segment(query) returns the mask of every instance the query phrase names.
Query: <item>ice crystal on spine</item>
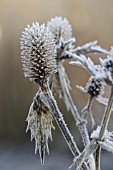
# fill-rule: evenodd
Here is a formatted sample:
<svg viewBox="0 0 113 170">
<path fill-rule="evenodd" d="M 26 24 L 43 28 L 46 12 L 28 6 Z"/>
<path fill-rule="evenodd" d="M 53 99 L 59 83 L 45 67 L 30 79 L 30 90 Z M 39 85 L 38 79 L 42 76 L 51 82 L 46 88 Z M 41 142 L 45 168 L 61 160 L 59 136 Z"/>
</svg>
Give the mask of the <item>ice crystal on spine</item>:
<svg viewBox="0 0 113 170">
<path fill-rule="evenodd" d="M 36 154 L 38 149 L 39 151 L 41 162 L 41 164 L 44 164 L 45 154 L 45 148 L 49 154 L 48 142 L 48 138 L 50 138 L 52 141 L 51 129 L 53 128 L 54 130 L 54 127 L 52 123 L 53 118 L 52 117 L 50 110 L 45 102 L 43 97 L 45 97 L 38 94 L 34 99 L 34 100 L 30 107 L 29 113 L 27 119 L 28 124 L 27 129 L 26 131 L 30 130 L 31 132 L 31 141 L 34 137 L 35 141 L 35 152 Z"/>
<path fill-rule="evenodd" d="M 47 24 L 48 27 L 54 36 L 57 44 L 58 43 L 59 43 L 60 38 L 62 37 L 64 41 L 65 40 L 66 41 L 72 37 L 72 30 L 71 25 L 70 25 L 68 20 L 66 18 L 62 19 L 62 17 L 54 17 L 56 18 L 52 18 Z"/>
<path fill-rule="evenodd" d="M 36 82 L 37 83 L 41 86 L 47 81 L 48 76 L 54 72 L 56 67 L 56 59 L 55 61 L 56 53 L 56 48 L 55 41 L 52 34 L 49 30 L 43 23 L 43 25 L 39 25 L 36 21 L 35 25 L 33 22 L 32 26 L 30 26 L 28 25 L 24 32 L 23 31 L 20 45 L 21 44 L 21 52 L 23 60 L 23 66 L 25 77 L 27 77 L 32 81 Z"/>
<path fill-rule="evenodd" d="M 98 141 L 98 142 L 101 146 L 102 148 L 108 151 L 113 153 L 113 132 L 111 132 L 107 130 L 106 130 L 104 135 L 104 139 L 102 141 Z M 92 132 L 91 137 L 92 138 L 98 139 L 99 138 L 100 128 L 102 127 L 98 126 L 97 129 Z"/>
<path fill-rule="evenodd" d="M 92 138 L 98 139 L 99 138 L 100 128 L 102 127 L 98 126 L 97 129 L 92 132 L 91 137 Z M 113 140 L 113 132 L 111 132 L 107 130 L 106 129 L 104 136 L 104 138 L 111 140 Z"/>
</svg>

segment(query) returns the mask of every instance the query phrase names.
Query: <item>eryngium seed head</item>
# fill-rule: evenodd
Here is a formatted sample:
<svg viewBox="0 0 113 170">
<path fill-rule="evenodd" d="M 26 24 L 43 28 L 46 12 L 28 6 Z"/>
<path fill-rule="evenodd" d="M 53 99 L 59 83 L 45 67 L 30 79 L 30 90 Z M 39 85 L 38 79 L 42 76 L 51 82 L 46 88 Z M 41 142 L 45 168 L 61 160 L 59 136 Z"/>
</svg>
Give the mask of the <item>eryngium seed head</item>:
<svg viewBox="0 0 113 170">
<path fill-rule="evenodd" d="M 97 96 L 102 94 L 103 92 L 104 85 L 101 79 L 97 78 L 92 76 L 92 78 L 91 76 L 86 86 L 86 90 L 88 94 L 89 93 L 92 97 L 97 97 Z"/>
<path fill-rule="evenodd" d="M 43 86 L 44 83 L 47 82 L 47 79 L 51 73 L 52 74 L 55 70 L 56 66 L 56 59 L 55 61 L 56 53 L 56 48 L 55 41 L 52 34 L 49 30 L 44 24 L 40 26 L 38 23 L 34 24 L 34 22 L 31 27 L 28 25 L 24 32 L 22 34 L 21 42 L 21 46 L 23 62 L 23 66 L 25 77 L 28 77 L 30 80 L 35 82 L 41 86 Z"/>
<path fill-rule="evenodd" d="M 68 20 L 66 18 L 62 19 L 62 17 L 54 17 L 56 18 L 52 18 L 47 24 L 48 27 L 54 36 L 54 37 L 56 41 L 56 43 L 59 43 L 60 38 L 62 37 L 65 41 L 71 38 L 72 36 L 72 29 L 71 25 L 70 25 Z"/>
</svg>

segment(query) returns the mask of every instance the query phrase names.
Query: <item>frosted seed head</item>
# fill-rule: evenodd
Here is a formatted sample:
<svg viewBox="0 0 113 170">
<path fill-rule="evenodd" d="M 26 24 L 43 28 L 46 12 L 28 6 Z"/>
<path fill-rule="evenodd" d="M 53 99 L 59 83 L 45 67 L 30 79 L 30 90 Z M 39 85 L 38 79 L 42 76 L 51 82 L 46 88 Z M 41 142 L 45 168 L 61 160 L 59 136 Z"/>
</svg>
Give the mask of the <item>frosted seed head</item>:
<svg viewBox="0 0 113 170">
<path fill-rule="evenodd" d="M 21 47 L 22 61 L 24 63 L 23 66 L 25 77 L 28 77 L 30 80 L 35 82 L 41 86 L 43 86 L 43 84 L 47 82 L 47 79 L 51 73 L 52 74 L 55 71 L 56 67 L 56 59 L 55 61 L 56 53 L 56 48 L 55 41 L 52 34 L 47 27 L 43 24 L 44 25 L 40 25 L 37 23 L 33 23 L 31 27 L 29 25 L 22 34 L 21 43 L 20 42 Z"/>
<path fill-rule="evenodd" d="M 65 17 L 64 19 L 61 17 L 54 17 L 56 18 L 52 18 L 47 24 L 47 25 L 49 29 L 52 33 L 53 34 L 57 44 L 59 43 L 61 36 L 65 42 L 66 41 L 71 38 L 72 38 L 72 28 L 69 22 Z"/>
<path fill-rule="evenodd" d="M 88 94 L 89 93 L 92 97 L 97 97 L 97 96 L 102 94 L 103 92 L 104 85 L 101 79 L 97 78 L 93 76 L 91 76 L 86 86 L 86 90 Z"/>
<path fill-rule="evenodd" d="M 103 65 L 105 68 L 107 70 L 113 73 L 113 57 L 109 57 L 103 60 Z"/>
</svg>

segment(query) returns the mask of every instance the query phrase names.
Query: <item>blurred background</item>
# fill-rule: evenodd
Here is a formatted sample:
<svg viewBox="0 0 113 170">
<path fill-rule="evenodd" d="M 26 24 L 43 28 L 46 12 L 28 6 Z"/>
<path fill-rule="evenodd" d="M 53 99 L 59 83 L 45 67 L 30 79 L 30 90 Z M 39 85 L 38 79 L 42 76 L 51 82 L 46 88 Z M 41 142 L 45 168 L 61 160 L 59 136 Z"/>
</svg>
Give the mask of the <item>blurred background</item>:
<svg viewBox="0 0 113 170">
<path fill-rule="evenodd" d="M 54 122 L 56 128 L 53 132 L 53 142 L 49 141 L 50 151 L 50 155 L 46 155 L 45 165 L 41 167 L 40 162 L 39 155 L 34 155 L 34 142 L 30 142 L 30 132 L 26 133 L 25 134 L 26 124 L 25 120 L 31 103 L 34 96 L 38 89 L 38 87 L 27 79 L 24 78 L 21 64 L 20 51 L 20 40 L 21 34 L 27 24 L 37 21 L 41 23 L 45 22 L 45 23 L 53 17 L 58 16 L 66 17 L 72 25 L 73 33 L 77 40 L 76 45 L 82 45 L 87 42 L 97 40 L 102 47 L 109 50 L 113 43 L 113 0 L 100 0 L 102 1 L 94 0 L 45 0 L 0 0 L 0 170 L 50 170 L 54 169 L 65 170 L 70 166 L 73 158 L 59 130 Z M 66 70 L 71 81 L 72 89 L 73 87 L 72 94 L 73 98 L 77 106 L 79 111 L 85 106 L 88 96 L 77 90 L 75 86 L 78 84 L 84 86 L 89 76 L 83 69 L 68 65 L 68 60 L 65 64 Z M 82 141 L 70 112 L 67 112 L 63 102 L 57 98 L 60 109 L 64 114 L 65 119 L 81 151 L 82 149 Z M 102 170 L 113 170 L 113 155 L 104 151 L 101 162 Z M 105 107 L 94 101 L 93 110 L 96 123 L 100 124 L 102 116 Z M 113 131 L 113 114 L 110 120 L 109 129 Z M 107 89 L 106 96 L 109 96 L 109 89 Z M 98 54 L 95 58 L 95 61 L 98 62 Z M 90 122 L 87 127 L 91 129 Z"/>
</svg>

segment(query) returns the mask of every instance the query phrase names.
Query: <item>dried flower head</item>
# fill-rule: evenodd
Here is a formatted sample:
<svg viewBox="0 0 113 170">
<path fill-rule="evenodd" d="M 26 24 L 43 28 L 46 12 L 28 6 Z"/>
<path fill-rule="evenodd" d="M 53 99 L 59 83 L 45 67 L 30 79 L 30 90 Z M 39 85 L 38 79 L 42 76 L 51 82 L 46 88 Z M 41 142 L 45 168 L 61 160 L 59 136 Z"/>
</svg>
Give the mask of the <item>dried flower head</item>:
<svg viewBox="0 0 113 170">
<path fill-rule="evenodd" d="M 97 97 L 97 96 L 102 94 L 103 92 L 103 87 L 104 89 L 103 83 L 104 82 L 100 79 L 93 76 L 91 76 L 86 86 L 86 90 L 88 94 L 89 93 L 92 97 Z"/>
<path fill-rule="evenodd" d="M 100 79 L 100 78 L 93 76 L 91 76 L 88 81 L 88 83 L 87 83 L 85 88 L 81 86 L 78 86 L 77 84 L 77 88 L 78 88 L 82 91 L 86 93 L 89 93 L 92 97 L 96 97 L 101 96 L 104 92 L 104 85 L 105 85 L 103 81 L 103 80 Z"/>
<path fill-rule="evenodd" d="M 106 75 L 105 80 L 105 82 L 109 85 L 113 85 L 113 55 L 108 55 L 106 59 L 100 59 L 101 64 L 104 71 Z M 113 54 L 113 51 L 112 52 Z"/>
<path fill-rule="evenodd" d="M 109 55 L 109 57 L 103 60 L 103 65 L 107 71 L 110 71 L 113 75 L 113 57 L 110 57 Z"/>
<path fill-rule="evenodd" d="M 30 130 L 31 132 L 31 141 L 34 137 L 35 141 L 35 153 L 36 155 L 38 149 L 39 151 L 41 162 L 41 164 L 44 164 L 45 152 L 45 148 L 49 154 L 48 142 L 48 138 L 50 138 L 52 141 L 51 129 L 53 128 L 54 130 L 54 127 L 52 123 L 53 119 L 49 108 L 45 102 L 43 96 L 40 95 L 40 92 L 36 97 L 31 105 L 27 119 L 28 124 L 27 129 L 26 131 Z"/>
<path fill-rule="evenodd" d="M 52 74 L 55 70 L 56 66 L 56 59 L 55 61 L 56 53 L 56 48 L 55 41 L 52 34 L 49 30 L 43 23 L 43 25 L 39 25 L 36 21 L 36 24 L 33 23 L 31 27 L 28 24 L 28 26 L 22 34 L 21 42 L 21 46 L 23 62 L 23 66 L 25 77 L 28 77 L 30 80 L 35 82 L 41 86 L 43 86 L 44 83 L 47 82 L 47 79 L 51 73 Z"/>
<path fill-rule="evenodd" d="M 54 17 L 56 18 L 52 18 L 47 24 L 48 27 L 54 36 L 57 44 L 59 43 L 61 37 L 66 41 L 72 37 L 72 29 L 71 25 L 70 25 L 68 20 L 66 18 L 62 19 L 62 17 Z"/>
<path fill-rule="evenodd" d="M 101 97 L 101 102 L 102 100 L 102 95 L 104 92 L 104 83 L 100 78 L 93 76 L 91 76 L 88 81 L 88 83 L 87 83 L 85 88 L 81 86 L 77 86 L 77 88 L 78 88 L 84 92 L 89 94 L 90 95 L 88 101 L 86 105 L 82 111 L 83 115 L 81 116 L 86 119 L 87 119 L 88 115 L 90 114 L 92 126 L 93 128 L 95 125 L 95 121 L 93 117 L 93 115 L 91 111 L 91 108 L 93 101 L 92 99 L 95 97 L 99 102 Z"/>
<path fill-rule="evenodd" d="M 108 55 L 106 59 L 100 61 L 102 61 L 102 64 L 107 71 L 111 72 L 112 76 L 113 74 L 113 47 L 111 47 L 111 52 L 110 50 L 111 54 Z"/>
</svg>

